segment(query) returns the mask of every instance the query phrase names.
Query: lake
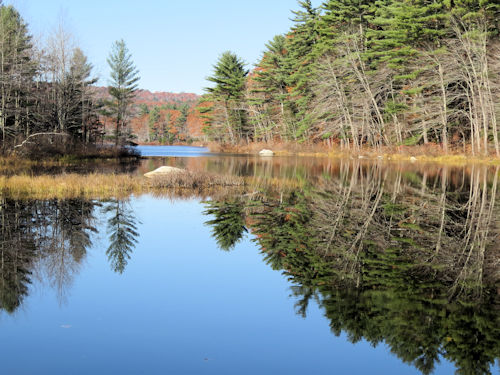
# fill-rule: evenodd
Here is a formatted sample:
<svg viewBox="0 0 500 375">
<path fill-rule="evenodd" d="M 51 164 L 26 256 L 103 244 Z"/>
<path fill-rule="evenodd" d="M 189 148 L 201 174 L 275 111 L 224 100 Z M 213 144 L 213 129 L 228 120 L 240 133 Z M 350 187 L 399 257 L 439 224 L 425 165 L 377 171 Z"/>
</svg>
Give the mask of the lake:
<svg viewBox="0 0 500 375">
<path fill-rule="evenodd" d="M 160 146 L 139 147 L 147 159 L 119 171 L 139 175 L 163 165 L 246 177 L 249 182 L 245 190 L 222 188 L 217 193 L 189 192 L 135 196 L 124 199 L 88 199 L 18 200 L 0 195 L 1 242 L 0 247 L 0 348 L 3 374 L 305 374 L 499 374 L 500 347 L 500 211 L 498 185 L 499 167 L 476 166 L 454 167 L 349 159 L 290 157 L 263 158 L 252 155 L 213 155 L 207 149 Z"/>
</svg>

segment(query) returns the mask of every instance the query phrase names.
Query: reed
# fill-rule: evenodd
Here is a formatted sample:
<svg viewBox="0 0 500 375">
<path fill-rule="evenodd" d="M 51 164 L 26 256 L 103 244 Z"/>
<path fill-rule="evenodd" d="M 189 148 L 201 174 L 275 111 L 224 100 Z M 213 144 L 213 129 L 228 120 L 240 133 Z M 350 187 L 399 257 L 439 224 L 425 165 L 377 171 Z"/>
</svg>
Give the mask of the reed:
<svg viewBox="0 0 500 375">
<path fill-rule="evenodd" d="M 89 174 L 85 175 L 71 174 L 32 176 L 26 175 L 0 176 L 0 194 L 16 199 L 49 199 L 83 197 L 93 199 L 123 198 L 132 194 L 137 195 L 150 193 L 159 196 L 197 196 L 204 197 L 215 194 L 221 189 L 242 188 L 247 184 L 243 178 L 230 176 L 216 175 L 204 172 L 185 172 L 149 179 L 139 176 L 135 176 L 124 174 Z"/>
<path fill-rule="evenodd" d="M 155 177 L 150 180 L 150 186 L 154 189 L 182 188 L 189 189 L 209 188 L 214 187 L 243 186 L 246 184 L 244 179 L 242 177 L 227 175 L 223 175 L 197 171 L 184 171 L 180 173 L 172 173 Z"/>
<path fill-rule="evenodd" d="M 381 160 L 389 162 L 414 162 L 431 163 L 454 166 L 462 166 L 471 164 L 492 165 L 500 165 L 500 158 L 491 152 L 486 155 L 473 155 L 470 148 L 457 147 L 451 148 L 446 153 L 440 144 L 417 145 L 411 146 L 384 146 L 379 148 L 369 147 L 363 147 L 357 151 L 347 148 L 342 148 L 337 145 L 329 146 L 323 143 L 318 144 L 306 143 L 301 144 L 293 143 L 282 143 L 278 142 L 264 143 L 256 143 L 236 145 L 224 145 L 213 143 L 207 145 L 212 152 L 232 153 L 256 154 L 262 149 L 270 149 L 274 151 L 276 156 L 290 156 L 292 155 L 310 157 L 328 157 L 338 159 L 351 159 L 362 158 L 372 160 Z"/>
</svg>

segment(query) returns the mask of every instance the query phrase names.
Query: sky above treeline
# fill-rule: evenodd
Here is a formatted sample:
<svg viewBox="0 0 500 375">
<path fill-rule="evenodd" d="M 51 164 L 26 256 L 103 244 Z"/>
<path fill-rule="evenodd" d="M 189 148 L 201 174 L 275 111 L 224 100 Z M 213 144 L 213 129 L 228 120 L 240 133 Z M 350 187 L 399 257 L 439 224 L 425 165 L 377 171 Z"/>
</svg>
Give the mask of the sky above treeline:
<svg viewBox="0 0 500 375">
<path fill-rule="evenodd" d="M 252 68 L 259 60 L 267 42 L 275 35 L 287 32 L 292 24 L 292 10 L 298 9 L 297 0 L 254 0 L 250 1 L 230 0 L 74 0 L 4 0 L 3 4 L 12 4 L 18 9 L 36 39 L 42 39 L 55 30 L 58 24 L 63 23 L 93 64 L 101 85 L 107 85 L 109 72 L 106 59 L 114 41 L 123 38 L 127 44 L 141 77 L 140 88 L 155 91 L 186 92 L 203 93 L 203 88 L 207 86 L 206 77 L 211 74 L 213 65 L 221 53 L 227 50 L 235 52 Z M 322 1 L 316 0 L 312 3 L 318 7 Z"/>
</svg>

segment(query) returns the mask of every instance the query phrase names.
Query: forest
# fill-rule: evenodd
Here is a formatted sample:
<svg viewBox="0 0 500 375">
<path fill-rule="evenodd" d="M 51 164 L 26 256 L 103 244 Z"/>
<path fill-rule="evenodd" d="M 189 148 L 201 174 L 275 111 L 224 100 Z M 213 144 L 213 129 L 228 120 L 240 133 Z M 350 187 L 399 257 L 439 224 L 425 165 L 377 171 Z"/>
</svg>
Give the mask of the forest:
<svg viewBox="0 0 500 375">
<path fill-rule="evenodd" d="M 132 55 L 122 39 L 114 43 L 107 59 L 111 71 L 108 88 L 97 86 L 98 79 L 93 66 L 75 40 L 64 20 L 48 35 L 36 39 L 31 35 L 27 24 L 15 7 L 0 2 L 0 154 L 6 155 L 14 153 L 31 158 L 69 156 L 96 157 L 133 156 L 124 146 L 135 141 L 166 143 L 191 141 L 187 124 L 188 116 L 195 124 L 197 119 L 192 110 L 199 96 L 192 94 L 153 93 L 138 89 L 139 72 L 132 60 Z"/>
<path fill-rule="evenodd" d="M 199 107 L 205 118 L 205 132 L 213 141 L 231 144 L 262 142 L 318 143 L 355 152 L 365 148 L 397 147 L 422 145 L 438 147 L 442 152 L 452 151 L 475 155 L 500 155 L 498 124 L 500 117 L 500 4 L 495 0 L 330 0 L 315 8 L 309 0 L 299 1 L 299 9 L 293 12 L 293 25 L 287 33 L 276 36 L 266 44 L 262 58 L 253 70 L 248 70 L 243 60 L 230 50 L 222 53 L 208 79 L 210 84 Z"/>
<path fill-rule="evenodd" d="M 99 120 L 99 111 L 102 105 L 95 100 L 92 94 L 92 86 L 97 80 L 92 73 L 92 66 L 83 52 L 73 41 L 72 37 L 61 25 L 43 42 L 35 42 L 28 29 L 28 27 L 15 7 L 0 4 L 0 128 L 1 150 L 3 155 L 15 149 L 35 154 L 45 147 L 47 152 L 59 150 L 63 152 L 77 141 L 82 145 L 94 143 L 102 137 L 102 127 Z"/>
<path fill-rule="evenodd" d="M 328 0 L 315 8 L 310 0 L 298 1 L 298 10 L 292 11 L 293 27 L 284 34 L 274 36 L 266 45 L 262 57 L 253 69 L 249 69 L 241 58 L 231 51 L 222 53 L 208 79 L 209 86 L 195 109 L 196 94 L 184 94 L 184 98 L 146 93 L 138 88 L 139 73 L 123 40 L 115 42 L 107 61 L 112 71 L 109 88 L 96 87 L 97 78 L 89 61 L 70 33 L 61 25 L 42 40 L 34 40 L 20 14 L 13 6 L 0 4 L 0 128 L 1 150 L 3 154 L 17 152 L 28 156 L 73 153 L 80 149 L 96 149 L 95 144 L 113 143 L 117 146 L 131 142 L 174 144 L 211 141 L 217 144 L 242 145 L 262 142 L 270 144 L 309 144 L 355 152 L 365 149 L 400 148 L 419 145 L 445 153 L 451 152 L 481 156 L 500 156 L 498 121 L 500 117 L 500 4 L 494 0 Z M 124 77 L 118 74 L 119 69 L 128 74 Z"/>
</svg>

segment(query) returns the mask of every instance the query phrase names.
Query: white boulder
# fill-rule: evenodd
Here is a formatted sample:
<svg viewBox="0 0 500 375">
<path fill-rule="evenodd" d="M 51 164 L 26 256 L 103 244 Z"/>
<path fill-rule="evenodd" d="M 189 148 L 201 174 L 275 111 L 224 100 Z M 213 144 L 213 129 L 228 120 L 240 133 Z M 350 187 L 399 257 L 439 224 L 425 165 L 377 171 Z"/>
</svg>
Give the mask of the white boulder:
<svg viewBox="0 0 500 375">
<path fill-rule="evenodd" d="M 266 149 L 264 149 L 259 152 L 260 157 L 261 156 L 273 156 L 274 154 L 274 152 L 270 150 Z"/>
<path fill-rule="evenodd" d="M 169 166 L 163 166 L 145 174 L 143 175 L 148 178 L 152 178 L 158 176 L 162 176 L 167 175 L 173 173 L 181 173 L 186 171 L 183 169 L 178 168 Z"/>
</svg>

